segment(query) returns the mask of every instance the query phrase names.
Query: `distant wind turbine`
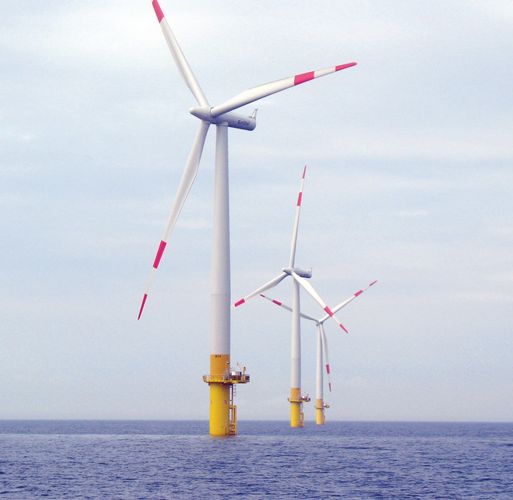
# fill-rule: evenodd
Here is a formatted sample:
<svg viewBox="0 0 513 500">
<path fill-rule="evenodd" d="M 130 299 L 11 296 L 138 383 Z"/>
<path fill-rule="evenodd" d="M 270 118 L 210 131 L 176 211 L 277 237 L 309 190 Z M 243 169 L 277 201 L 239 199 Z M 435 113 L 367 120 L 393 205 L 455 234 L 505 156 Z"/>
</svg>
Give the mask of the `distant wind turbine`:
<svg viewBox="0 0 513 500">
<path fill-rule="evenodd" d="M 326 361 L 325 366 L 328 379 L 328 385 L 330 393 L 332 388 L 330 373 L 331 369 L 329 360 L 328 345 L 326 334 L 324 330 L 324 323 L 331 317 L 327 314 L 320 318 L 315 318 L 300 311 L 300 317 L 313 322 L 316 324 L 317 338 L 316 365 L 316 402 L 315 406 L 316 412 L 316 423 L 322 426 L 325 422 L 325 409 L 329 407 L 324 401 L 324 393 L 323 368 L 324 358 Z M 377 280 L 371 283 L 365 288 L 357 291 L 351 296 L 333 308 L 334 313 L 338 312 L 367 290 L 377 282 Z M 259 294 L 264 298 L 276 305 L 293 313 L 293 308 L 276 299 L 273 299 L 263 294 Z"/>
<path fill-rule="evenodd" d="M 292 277 L 293 293 L 291 344 L 291 389 L 290 396 L 291 410 L 290 421 L 291 427 L 303 427 L 303 418 L 302 403 L 310 400 L 306 397 L 301 395 L 301 347 L 300 324 L 300 286 L 320 305 L 328 317 L 332 319 L 348 334 L 346 327 L 336 318 L 335 314 L 323 300 L 313 287 L 305 278 L 312 278 L 311 270 L 307 271 L 295 266 L 295 260 L 300 216 L 303 199 L 303 190 L 307 167 L 305 166 L 302 175 L 300 189 L 297 200 L 295 217 L 291 242 L 288 266 L 282 269 L 280 273 L 274 278 L 239 300 L 234 304 L 236 308 L 252 298 L 276 286 L 287 277 Z"/>
</svg>

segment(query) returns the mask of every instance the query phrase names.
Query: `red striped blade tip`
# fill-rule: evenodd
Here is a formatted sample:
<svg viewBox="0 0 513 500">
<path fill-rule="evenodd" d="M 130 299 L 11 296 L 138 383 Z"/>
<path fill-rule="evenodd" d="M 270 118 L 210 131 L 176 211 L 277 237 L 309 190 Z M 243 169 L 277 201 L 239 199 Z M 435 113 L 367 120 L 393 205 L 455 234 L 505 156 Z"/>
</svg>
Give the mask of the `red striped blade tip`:
<svg viewBox="0 0 513 500">
<path fill-rule="evenodd" d="M 305 178 L 307 169 L 307 167 L 305 164 L 302 176 L 303 180 Z"/>
<path fill-rule="evenodd" d="M 355 62 L 351 62 L 346 64 L 338 65 L 336 66 L 335 70 L 338 71 L 352 67 L 357 65 L 357 63 Z"/>
<path fill-rule="evenodd" d="M 152 3 L 152 4 L 156 14 L 159 24 L 164 17 L 164 16 L 163 12 L 157 0 L 153 0 Z"/>
<path fill-rule="evenodd" d="M 139 312 L 138 317 L 137 319 L 140 320 L 148 295 L 145 293 L 143 297 Z"/>
<path fill-rule="evenodd" d="M 332 391 L 332 387 L 331 382 L 328 384 L 329 388 L 330 393 Z"/>
<path fill-rule="evenodd" d="M 372 286 L 378 282 L 378 280 L 376 280 L 374 281 L 368 285 L 370 286 L 368 287 Z"/>
<path fill-rule="evenodd" d="M 241 299 L 236 302 L 235 301 L 234 307 L 237 307 L 245 303 L 245 299 L 243 299 L 245 298 Z"/>
<path fill-rule="evenodd" d="M 346 333 L 348 334 L 349 332 L 347 328 L 341 323 L 339 323 L 339 325 L 345 332 Z"/>
</svg>

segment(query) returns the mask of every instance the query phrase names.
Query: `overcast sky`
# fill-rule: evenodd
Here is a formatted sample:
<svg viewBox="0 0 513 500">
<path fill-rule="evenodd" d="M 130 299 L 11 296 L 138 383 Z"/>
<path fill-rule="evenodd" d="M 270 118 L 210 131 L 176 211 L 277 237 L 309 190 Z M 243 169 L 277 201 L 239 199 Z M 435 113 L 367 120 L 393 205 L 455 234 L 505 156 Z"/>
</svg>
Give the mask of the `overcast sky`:
<svg viewBox="0 0 513 500">
<path fill-rule="evenodd" d="M 313 285 L 333 305 L 376 278 L 380 282 L 339 315 L 351 332 L 348 336 L 328 324 L 334 392 L 328 395 L 328 419 L 403 420 L 513 420 L 513 2 L 509 0 L 379 1 L 161 0 L 162 7 L 210 102 L 216 104 L 251 86 L 317 68 L 358 60 L 356 67 L 260 101 L 256 131 L 230 131 L 232 266 L 232 295 L 234 300 L 277 274 L 287 262 L 299 178 L 304 164 L 309 164 L 296 263 L 303 268 L 313 267 Z M 186 111 L 195 103 L 173 64 L 149 0 L 28 1 L 0 5 L 0 197 L 2 237 L 0 243 L 0 418 L 208 418 L 208 389 L 200 377 L 208 371 L 210 344 L 209 311 L 214 133 L 209 135 L 197 180 L 187 201 L 142 320 L 135 321 L 144 285 L 198 122 Z M 253 382 L 238 389 L 239 418 L 288 419 L 290 316 L 258 299 L 233 312 L 232 359 L 247 366 Z M 315 395 L 315 337 L 312 325 L 303 324 L 303 391 Z M 290 301 L 290 282 L 284 282 L 269 295 Z M 303 296 L 303 311 L 317 315 L 316 303 Z M 315 416 L 312 402 L 304 407 L 307 420 Z"/>
</svg>

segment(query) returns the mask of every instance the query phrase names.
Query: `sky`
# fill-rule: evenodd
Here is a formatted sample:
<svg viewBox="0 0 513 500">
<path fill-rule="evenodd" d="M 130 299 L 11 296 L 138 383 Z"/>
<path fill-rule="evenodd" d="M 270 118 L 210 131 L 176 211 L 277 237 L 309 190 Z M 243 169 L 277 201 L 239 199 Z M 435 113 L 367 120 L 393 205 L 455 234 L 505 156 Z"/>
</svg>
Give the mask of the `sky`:
<svg viewBox="0 0 513 500">
<path fill-rule="evenodd" d="M 194 1 L 161 0 L 161 5 L 210 103 L 219 103 L 247 88 L 298 73 L 357 60 L 358 66 L 261 100 L 256 131 L 230 130 L 232 296 L 234 300 L 276 275 L 287 263 L 297 191 L 304 164 L 308 165 L 296 264 L 313 270 L 312 284 L 331 306 L 375 279 L 380 282 L 339 314 L 350 335 L 327 323 L 333 383 L 327 420 L 388 420 L 513 421 L 513 2 L 508 0 L 380 1 Z M 210 132 L 195 185 L 186 202 L 141 321 L 136 320 L 143 289 L 198 124 L 188 111 L 195 102 L 178 74 L 158 26 L 150 1 L 28 1 L 0 5 L 0 205 L 1 209 L 0 276 L 0 418 L 208 419 L 208 388 L 200 377 L 208 371 L 210 344 L 210 287 L 214 133 Z M 288 419 L 290 320 L 288 313 L 256 298 L 232 314 L 232 361 L 245 365 L 253 380 L 236 391 L 240 419 Z M 313 326 L 302 324 L 302 389 L 315 396 L 315 336 Z M 290 302 L 291 287 L 287 280 L 268 295 Z M 303 295 L 303 312 L 318 315 L 317 305 Z M 304 407 L 306 420 L 315 418 L 311 402 Z"/>
</svg>

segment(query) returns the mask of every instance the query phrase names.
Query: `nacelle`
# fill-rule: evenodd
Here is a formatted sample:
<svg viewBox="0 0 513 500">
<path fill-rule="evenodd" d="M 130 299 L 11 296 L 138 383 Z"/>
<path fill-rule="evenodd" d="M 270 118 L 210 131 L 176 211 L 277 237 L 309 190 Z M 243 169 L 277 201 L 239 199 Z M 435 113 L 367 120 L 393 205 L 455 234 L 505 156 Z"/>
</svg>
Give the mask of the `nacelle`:
<svg viewBox="0 0 513 500">
<path fill-rule="evenodd" d="M 296 267 L 292 268 L 288 267 L 290 268 L 283 268 L 282 271 L 287 274 L 289 275 L 293 272 L 294 272 L 298 275 L 303 278 L 307 278 L 308 279 L 312 277 L 312 270 L 304 270 L 300 268 L 296 268 Z"/>
<path fill-rule="evenodd" d="M 217 125 L 225 123 L 228 127 L 251 131 L 255 129 L 256 125 L 256 118 L 253 116 L 248 116 L 235 113 L 227 113 L 214 117 L 210 113 L 211 108 L 205 107 L 196 107 L 189 110 L 192 115 L 204 121 Z"/>
</svg>

